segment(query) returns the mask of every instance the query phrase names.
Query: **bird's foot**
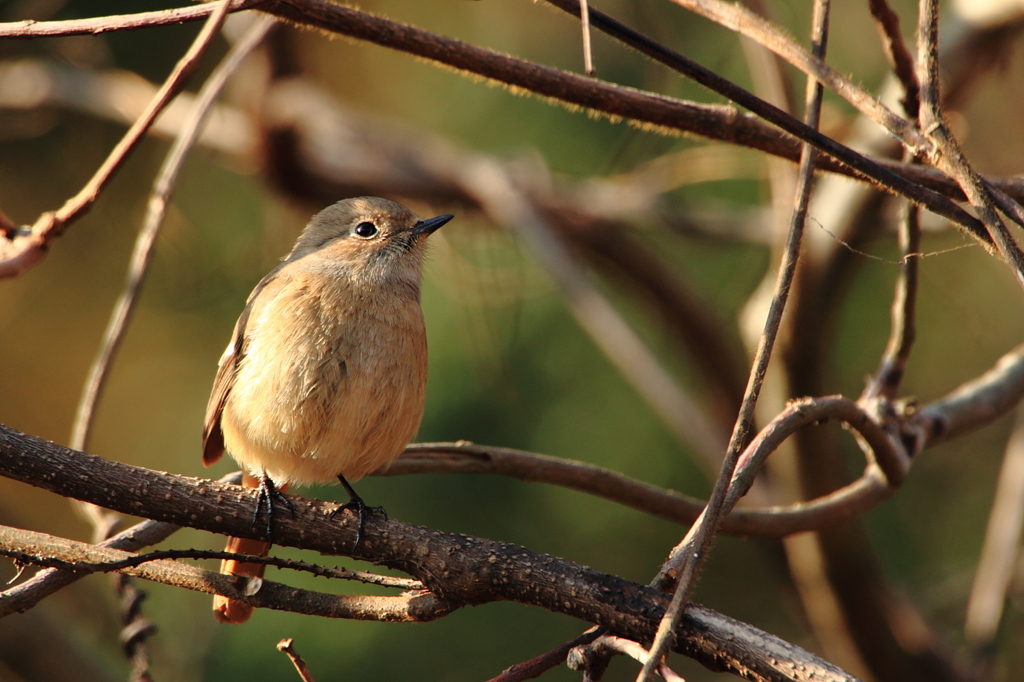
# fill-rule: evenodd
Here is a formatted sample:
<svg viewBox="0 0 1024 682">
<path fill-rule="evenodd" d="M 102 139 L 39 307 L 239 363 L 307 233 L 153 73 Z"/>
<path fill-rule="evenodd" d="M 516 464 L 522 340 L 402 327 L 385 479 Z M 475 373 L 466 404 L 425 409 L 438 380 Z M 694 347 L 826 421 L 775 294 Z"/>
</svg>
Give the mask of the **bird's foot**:
<svg viewBox="0 0 1024 682">
<path fill-rule="evenodd" d="M 339 474 L 338 478 L 348 494 L 350 498 L 348 502 L 337 507 L 330 513 L 329 518 L 333 519 L 341 510 L 349 510 L 356 514 L 358 523 L 356 533 L 356 537 L 353 545 L 353 549 L 358 547 L 363 535 L 367 513 L 374 513 L 382 515 L 386 521 L 388 517 L 386 510 L 382 507 L 371 507 L 365 504 L 363 500 L 354 490 L 344 477 Z"/>
<path fill-rule="evenodd" d="M 251 527 L 255 532 L 258 522 L 260 510 L 265 505 L 267 510 L 266 519 L 266 537 L 268 542 L 272 542 L 272 521 L 274 513 L 274 500 L 281 502 L 288 510 L 290 515 L 294 518 L 294 507 L 284 494 L 276 488 L 271 478 L 265 472 L 260 475 L 260 484 L 257 490 L 257 497 L 256 506 L 253 514 Z"/>
</svg>

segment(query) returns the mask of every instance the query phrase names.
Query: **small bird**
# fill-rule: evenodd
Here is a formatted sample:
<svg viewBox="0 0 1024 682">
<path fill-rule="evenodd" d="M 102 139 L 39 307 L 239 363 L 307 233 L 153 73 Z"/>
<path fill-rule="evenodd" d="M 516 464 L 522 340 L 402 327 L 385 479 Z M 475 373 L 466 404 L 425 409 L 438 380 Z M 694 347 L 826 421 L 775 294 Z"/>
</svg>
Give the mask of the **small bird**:
<svg viewBox="0 0 1024 682">
<path fill-rule="evenodd" d="M 262 279 L 250 295 L 220 362 L 207 408 L 203 438 L 203 462 L 209 467 L 227 451 L 243 468 L 243 486 L 260 489 L 253 521 L 254 528 L 261 506 L 266 503 L 268 541 L 274 502 L 289 486 L 340 480 L 351 498 L 345 506 L 358 514 L 357 546 L 367 507 L 349 484 L 393 461 L 417 432 L 423 413 L 427 366 L 425 325 L 420 304 L 421 274 L 426 238 L 454 217 L 446 214 L 423 221 L 403 205 L 382 198 L 358 197 L 340 201 L 314 215 L 283 262 Z M 216 595 L 213 614 L 220 623 L 243 623 L 250 617 L 253 606 Z M 269 552 L 270 542 L 231 537 L 226 551 L 264 556 Z M 220 571 L 233 575 L 262 577 L 264 565 L 225 560 Z"/>
</svg>

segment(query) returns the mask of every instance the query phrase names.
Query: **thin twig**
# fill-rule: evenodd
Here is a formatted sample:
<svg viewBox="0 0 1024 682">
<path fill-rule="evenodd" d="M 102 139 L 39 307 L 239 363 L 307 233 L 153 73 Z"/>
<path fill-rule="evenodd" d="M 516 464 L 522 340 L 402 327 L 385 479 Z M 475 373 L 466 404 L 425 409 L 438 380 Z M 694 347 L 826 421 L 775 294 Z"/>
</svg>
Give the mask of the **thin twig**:
<svg viewBox="0 0 1024 682">
<path fill-rule="evenodd" d="M 140 141 L 158 115 L 183 88 L 223 22 L 229 8 L 229 0 L 224 0 L 212 10 L 202 29 L 186 53 L 178 62 L 142 116 L 135 122 L 82 190 L 67 201 L 60 209 L 42 214 L 27 234 L 8 241 L 0 240 L 0 278 L 15 277 L 42 260 L 50 243 L 62 234 L 69 224 L 87 212 L 111 179 Z"/>
<path fill-rule="evenodd" d="M 920 250 L 921 237 L 918 207 L 906 202 L 903 207 L 899 225 L 899 238 L 901 253 L 894 297 L 891 310 L 891 328 L 890 337 L 879 368 L 865 391 L 864 399 L 882 398 L 890 401 L 895 399 L 903 378 L 916 335 L 916 306 L 920 260 L 916 255 Z"/>
<path fill-rule="evenodd" d="M 645 665 L 650 659 L 650 653 L 635 641 L 611 635 L 603 635 L 589 646 L 579 647 L 570 652 L 567 663 L 571 669 L 589 672 L 595 663 L 599 666 L 605 663 L 608 656 L 622 654 L 629 656 Z M 678 675 L 664 664 L 656 665 L 656 672 L 668 682 L 684 682 L 683 678 Z"/>
<path fill-rule="evenodd" d="M 750 440 L 756 404 L 779 329 L 797 265 L 812 183 L 816 152 L 810 145 L 805 145 L 799 171 L 793 217 L 764 331 L 758 346 L 740 413 L 737 419 L 723 465 L 705 510 L 659 572 L 654 584 L 664 588 L 674 584 L 673 598 L 660 623 L 656 637 L 650 648 L 650 656 L 636 682 L 649 682 L 670 646 L 676 624 L 687 606 L 701 565 L 724 513 L 731 482 L 742 452 Z M 829 8 L 829 0 L 817 0 L 814 5 L 812 45 L 815 56 L 823 58 L 827 44 Z M 818 125 L 823 89 L 814 78 L 808 76 L 806 106 L 807 125 L 815 129 Z"/>
<path fill-rule="evenodd" d="M 187 549 L 189 550 L 159 550 L 133 556 L 120 560 L 91 563 L 78 561 L 72 563 L 56 561 L 51 564 L 41 562 L 45 567 L 72 570 L 79 573 L 100 573 L 121 572 L 153 561 L 186 559 L 203 560 L 234 560 L 242 562 L 253 563 L 304 572 L 320 577 L 356 581 L 361 583 L 406 590 L 425 590 L 422 581 L 354 570 L 321 566 L 307 562 L 277 557 L 251 555 L 222 551 Z"/>
<path fill-rule="evenodd" d="M 901 101 L 908 120 L 912 122 L 918 119 L 920 102 L 919 89 L 914 59 L 903 38 L 899 24 L 899 17 L 888 4 L 887 0 L 869 0 L 869 8 L 883 42 L 884 51 L 897 78 L 903 87 L 905 95 Z"/>
<path fill-rule="evenodd" d="M 26 20 L 6 23 L 0 23 L 0 39 L 31 39 L 38 38 L 83 35 L 94 36 L 113 31 L 138 29 L 158 26 L 175 25 L 204 18 L 213 12 L 215 8 L 207 5 L 193 5 L 184 7 L 132 14 L 106 16 L 84 19 L 49 21 Z M 228 12 L 234 12 L 257 7 L 268 0 L 232 0 Z"/>
<path fill-rule="evenodd" d="M 892 488 L 899 487 L 904 480 L 911 461 L 911 454 L 904 451 L 902 444 L 873 419 L 871 414 L 860 405 L 842 396 L 828 396 L 817 398 L 805 398 L 794 401 L 757 435 L 739 458 L 726 500 L 724 512 L 728 513 L 739 499 L 746 494 L 765 459 L 778 448 L 783 441 L 801 428 L 812 424 L 830 421 L 840 421 L 856 432 L 864 444 L 868 471 L 876 465 L 886 485 Z"/>
<path fill-rule="evenodd" d="M 1004 604 L 1018 554 L 1024 525 L 1024 463 L 1024 409 L 1019 409 L 1015 427 L 1007 444 L 983 544 L 966 610 L 965 637 L 976 651 L 986 649 L 994 639 L 1002 616 Z"/>
<path fill-rule="evenodd" d="M 289 658 L 298 672 L 303 682 L 315 682 L 304 660 L 297 652 L 294 648 L 292 638 L 287 638 L 278 642 L 277 649 L 285 653 Z"/>
<path fill-rule="evenodd" d="M 589 0 L 579 0 L 580 4 L 581 23 L 585 71 L 588 76 L 594 76 L 596 72 L 594 68 L 593 61 L 591 41 L 591 35 L 589 15 Z"/>
<path fill-rule="evenodd" d="M 594 626 L 575 638 L 541 655 L 531 659 L 514 665 L 506 669 L 500 674 L 486 682 L 521 682 L 538 677 L 545 672 L 565 662 L 567 657 L 572 649 L 588 644 L 600 636 L 604 629 Z"/>
<path fill-rule="evenodd" d="M 985 188 L 989 193 L 998 208 L 1008 217 L 1020 226 L 1024 227 L 1024 208 L 1018 200 L 1011 197 L 1007 194 L 994 183 L 986 179 L 979 175 L 978 177 L 982 179 Z"/>
</svg>

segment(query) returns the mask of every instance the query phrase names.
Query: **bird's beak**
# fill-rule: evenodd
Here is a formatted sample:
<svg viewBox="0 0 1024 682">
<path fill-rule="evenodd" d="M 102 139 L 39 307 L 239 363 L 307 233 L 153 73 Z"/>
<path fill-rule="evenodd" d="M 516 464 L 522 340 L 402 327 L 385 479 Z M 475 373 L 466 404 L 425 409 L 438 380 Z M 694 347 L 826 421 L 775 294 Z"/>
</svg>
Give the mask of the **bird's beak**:
<svg viewBox="0 0 1024 682">
<path fill-rule="evenodd" d="M 455 216 L 447 214 L 425 220 L 421 220 L 414 224 L 411 231 L 413 235 L 429 235 L 451 220 Z"/>
</svg>

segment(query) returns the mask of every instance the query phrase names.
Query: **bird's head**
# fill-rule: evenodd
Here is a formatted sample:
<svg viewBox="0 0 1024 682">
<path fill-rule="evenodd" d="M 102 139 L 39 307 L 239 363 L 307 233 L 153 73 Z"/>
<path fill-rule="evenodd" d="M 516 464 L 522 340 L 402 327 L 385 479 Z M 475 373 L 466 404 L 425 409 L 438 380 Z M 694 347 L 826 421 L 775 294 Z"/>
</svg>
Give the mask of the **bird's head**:
<svg viewBox="0 0 1024 682">
<path fill-rule="evenodd" d="M 342 269 L 355 279 L 365 280 L 370 285 L 398 281 L 419 283 L 426 237 L 453 218 L 450 214 L 422 221 L 409 209 L 393 201 L 374 197 L 357 197 L 340 201 L 326 208 L 314 216 L 304 230 L 286 261 L 292 261 L 308 257 L 330 270 Z"/>
</svg>

